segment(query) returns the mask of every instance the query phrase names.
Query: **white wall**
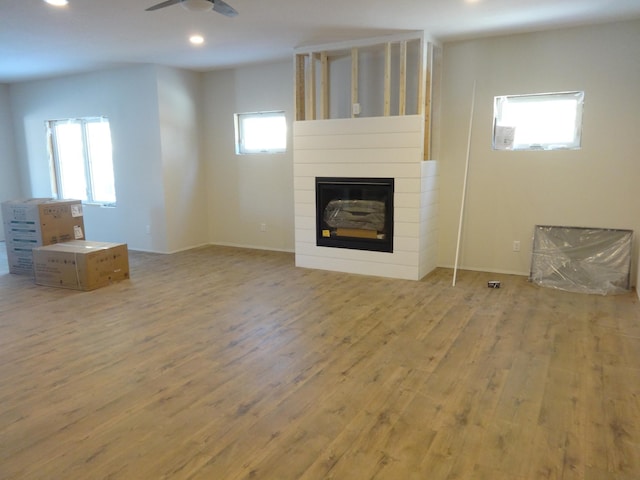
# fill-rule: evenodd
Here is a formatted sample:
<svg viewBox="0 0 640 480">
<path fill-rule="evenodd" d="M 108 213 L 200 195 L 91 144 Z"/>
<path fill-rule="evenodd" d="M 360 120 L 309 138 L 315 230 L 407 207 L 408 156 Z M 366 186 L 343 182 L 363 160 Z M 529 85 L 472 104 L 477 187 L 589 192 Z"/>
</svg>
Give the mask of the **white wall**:
<svg viewBox="0 0 640 480">
<path fill-rule="evenodd" d="M 286 154 L 235 156 L 233 143 L 234 133 L 233 114 L 237 112 L 268 110 L 285 110 L 290 123 L 293 113 L 293 63 L 284 63 L 204 74 L 156 66 L 139 66 L 11 85 L 10 91 L 20 167 L 26 183 L 23 188 L 24 196 L 52 196 L 51 179 L 44 130 L 44 122 L 51 119 L 103 115 L 109 118 L 112 131 L 117 201 L 116 208 L 85 206 L 85 223 L 87 239 L 127 242 L 131 249 L 165 252 L 172 252 L 211 242 L 215 243 L 293 251 L 293 190 L 291 140 Z M 267 224 L 267 232 L 261 232 L 259 225 Z"/>
<path fill-rule="evenodd" d="M 276 250 L 293 251 L 294 245 L 293 159 L 291 135 L 293 115 L 293 62 L 283 62 L 207 73 L 204 77 L 204 102 L 203 131 L 204 148 L 207 164 L 207 173 L 209 241 L 216 244 L 253 247 Z M 234 144 L 234 113 L 240 113 L 273 110 L 284 110 L 287 117 L 288 130 L 287 153 L 263 155 L 236 155 Z M 262 223 L 266 224 L 266 232 L 259 231 Z"/>
<path fill-rule="evenodd" d="M 161 136 L 161 148 L 163 179 L 165 196 L 165 219 L 167 227 L 167 250 L 172 252 L 189 248 L 207 243 L 207 203 L 205 183 L 206 178 L 200 143 L 201 133 L 205 133 L 205 128 L 201 128 L 201 75 L 194 72 L 158 67 L 158 76 L 159 117 Z"/>
<path fill-rule="evenodd" d="M 0 192 L 0 202 L 11 199 L 23 197 L 20 186 L 21 184 L 18 169 L 14 138 L 14 132 L 11 115 L 9 89 L 8 85 L 0 84 Z M 5 240 L 4 229 L 0 225 L 0 241 Z M 0 211 L 0 224 L 2 219 Z"/>
<path fill-rule="evenodd" d="M 130 248 L 146 250 L 167 251 L 166 228 L 158 114 L 158 97 L 156 83 L 156 67 L 141 66 L 11 85 L 11 93 L 18 152 L 23 170 L 23 177 L 30 180 L 25 189 L 30 197 L 52 196 L 51 179 L 44 127 L 46 120 L 103 115 L 110 119 L 117 201 L 117 208 L 85 207 L 85 220 L 86 238 L 98 241 L 128 242 Z M 146 234 L 146 225 L 150 226 L 151 234 Z"/>
<path fill-rule="evenodd" d="M 51 177 L 44 128 L 46 120 L 65 118 L 104 115 L 110 120 L 112 137 L 117 206 L 113 208 L 85 205 L 85 221 L 86 237 L 91 240 L 125 242 L 133 249 L 163 252 L 169 252 L 207 243 L 205 191 L 199 140 L 200 75 L 195 73 L 153 66 L 138 66 L 11 85 L 10 91 L 19 157 L 23 176 L 29 182 L 24 186 L 25 196 L 52 196 Z"/>
<path fill-rule="evenodd" d="M 444 45 L 444 60 L 440 172 L 441 176 L 439 266 L 453 266 L 463 181 L 472 88 L 475 79 L 477 87 L 460 268 L 525 274 L 529 272 L 533 229 L 536 224 L 622 228 L 640 232 L 640 178 L 638 114 L 640 110 L 640 21 L 635 21 L 451 43 Z M 583 145 L 581 150 L 546 152 L 500 152 L 491 150 L 492 104 L 495 95 L 564 91 L 584 89 Z M 512 240 L 521 240 L 523 249 L 518 253 L 512 252 Z M 638 259 L 637 244 L 632 258 Z"/>
<path fill-rule="evenodd" d="M 440 187 L 438 265 L 453 266 L 463 176 L 472 83 L 478 81 L 461 268 L 529 274 L 531 236 L 535 223 L 640 229 L 640 205 L 636 179 L 640 178 L 638 119 L 640 95 L 637 85 L 640 73 L 640 22 L 636 21 L 451 43 L 444 47 L 442 118 L 438 167 Z M 10 154 L 0 156 L 0 195 L 13 188 L 5 197 L 51 195 L 51 189 L 43 123 L 48 119 L 104 114 L 112 121 L 118 204 L 117 209 L 87 208 L 86 220 L 89 239 L 127 241 L 131 248 L 168 252 L 207 242 L 294 251 L 293 153 L 290 127 L 288 152 L 284 154 L 235 156 L 233 113 L 266 110 L 285 110 L 291 128 L 293 115 L 293 63 L 286 62 L 201 74 L 196 74 L 147 65 L 0 87 L 0 147 Z M 582 150 L 561 152 L 495 152 L 491 150 L 492 101 L 495 95 L 567 90 L 586 90 Z M 510 251 L 513 239 L 523 242 L 520 254 Z M 15 132 L 16 162 L 11 162 L 12 128 Z M 200 142 L 194 141 L 194 123 L 201 125 Z M 7 102 L 12 112 L 12 121 L 7 119 Z M 260 232 L 261 223 L 267 224 L 267 232 Z M 639 259 L 636 245 L 633 259 Z"/>
</svg>

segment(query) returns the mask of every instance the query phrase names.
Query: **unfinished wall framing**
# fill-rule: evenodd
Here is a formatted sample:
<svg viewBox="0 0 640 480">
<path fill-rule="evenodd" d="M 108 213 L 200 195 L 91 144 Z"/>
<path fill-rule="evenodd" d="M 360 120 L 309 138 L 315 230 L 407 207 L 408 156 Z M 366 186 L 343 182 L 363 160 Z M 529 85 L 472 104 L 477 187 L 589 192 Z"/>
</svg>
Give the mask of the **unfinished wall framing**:
<svg viewBox="0 0 640 480">
<path fill-rule="evenodd" d="M 425 117 L 424 144 L 424 160 L 432 159 L 433 124 L 437 93 L 439 69 L 440 47 L 425 41 L 424 32 L 414 32 L 410 34 L 385 37 L 363 41 L 311 47 L 297 49 L 295 53 L 295 104 L 296 120 L 320 120 L 388 116 L 421 115 Z"/>
<path fill-rule="evenodd" d="M 437 145 L 432 144 L 433 130 L 438 114 L 440 47 L 425 41 L 424 31 L 405 35 L 391 36 L 364 41 L 300 49 L 295 52 L 295 62 L 294 182 L 296 265 L 302 267 L 419 280 L 435 268 L 437 254 L 438 176 Z M 391 251 L 374 251 L 358 248 L 334 248 L 318 240 L 317 177 L 344 178 L 376 178 L 393 179 L 393 238 Z"/>
</svg>

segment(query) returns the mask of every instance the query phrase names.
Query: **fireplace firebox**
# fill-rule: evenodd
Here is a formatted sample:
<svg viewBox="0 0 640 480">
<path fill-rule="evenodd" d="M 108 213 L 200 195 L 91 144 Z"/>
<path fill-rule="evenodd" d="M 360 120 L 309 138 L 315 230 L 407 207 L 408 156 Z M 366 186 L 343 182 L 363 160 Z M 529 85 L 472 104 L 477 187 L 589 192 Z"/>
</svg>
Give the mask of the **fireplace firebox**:
<svg viewBox="0 0 640 480">
<path fill-rule="evenodd" d="M 393 216 L 394 178 L 316 177 L 316 244 L 320 246 L 386 252 L 393 252 Z"/>
</svg>

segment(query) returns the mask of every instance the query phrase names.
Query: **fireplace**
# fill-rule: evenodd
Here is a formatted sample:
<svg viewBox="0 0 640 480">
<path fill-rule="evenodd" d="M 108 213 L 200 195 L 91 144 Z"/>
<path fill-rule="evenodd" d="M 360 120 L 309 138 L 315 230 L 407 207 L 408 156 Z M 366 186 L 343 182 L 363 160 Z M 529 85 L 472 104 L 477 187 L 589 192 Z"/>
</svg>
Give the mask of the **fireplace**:
<svg viewBox="0 0 640 480">
<path fill-rule="evenodd" d="M 424 115 L 399 116 L 334 119 L 294 122 L 294 142 L 295 260 L 298 267 L 411 280 L 420 280 L 437 266 L 439 177 L 437 161 L 424 161 L 422 147 L 424 140 Z M 385 238 L 363 239 L 357 237 L 331 236 L 332 227 L 323 221 L 324 207 L 328 202 L 324 197 L 326 193 L 341 194 L 342 182 L 355 180 L 377 184 L 376 188 L 389 189 L 389 194 L 376 199 L 387 201 Z M 393 185 L 380 185 L 380 179 L 395 178 Z M 373 247 L 383 251 L 365 251 L 352 248 Z M 339 248 L 326 247 L 332 240 Z M 350 177 L 346 178 L 320 178 L 316 177 Z"/>
<path fill-rule="evenodd" d="M 393 252 L 393 216 L 394 178 L 316 177 L 316 246 L 365 250 L 383 252 Z"/>
</svg>

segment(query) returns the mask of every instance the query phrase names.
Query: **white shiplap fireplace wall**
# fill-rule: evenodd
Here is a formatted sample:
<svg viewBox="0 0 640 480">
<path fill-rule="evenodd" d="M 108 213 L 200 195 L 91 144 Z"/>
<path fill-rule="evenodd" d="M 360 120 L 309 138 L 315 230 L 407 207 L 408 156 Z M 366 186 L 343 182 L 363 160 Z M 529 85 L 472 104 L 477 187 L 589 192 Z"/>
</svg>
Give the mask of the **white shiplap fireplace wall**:
<svg viewBox="0 0 640 480">
<path fill-rule="evenodd" d="M 437 247 L 438 175 L 436 160 L 423 161 L 424 119 L 422 115 L 300 121 L 294 123 L 295 266 L 412 280 L 419 280 L 436 267 Z M 315 177 L 390 177 L 395 179 L 393 253 L 316 246 Z"/>
</svg>

